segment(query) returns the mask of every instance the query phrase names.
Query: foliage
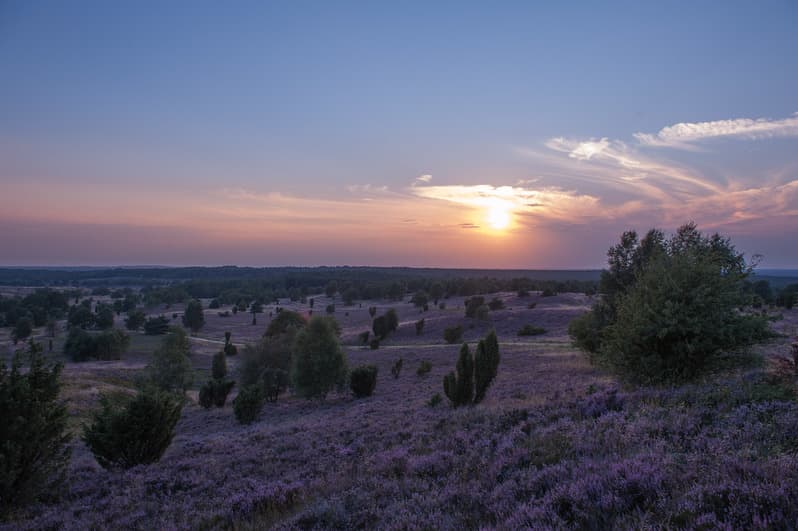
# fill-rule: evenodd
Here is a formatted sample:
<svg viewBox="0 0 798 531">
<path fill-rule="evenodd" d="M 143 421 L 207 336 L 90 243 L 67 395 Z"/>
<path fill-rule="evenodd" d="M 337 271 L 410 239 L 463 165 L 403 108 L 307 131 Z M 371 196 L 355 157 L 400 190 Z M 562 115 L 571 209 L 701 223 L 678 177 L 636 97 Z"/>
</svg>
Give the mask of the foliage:
<svg viewBox="0 0 798 531">
<path fill-rule="evenodd" d="M 423 291 L 419 291 L 414 294 L 410 301 L 416 307 L 421 308 L 428 304 L 429 298 L 427 294 Z"/>
<path fill-rule="evenodd" d="M 423 376 L 429 373 L 432 369 L 432 363 L 427 360 L 422 360 L 419 364 L 416 372 L 418 376 Z"/>
<path fill-rule="evenodd" d="M 294 344 L 291 377 L 294 388 L 298 395 L 308 398 L 324 398 L 335 386 L 344 382 L 347 370 L 347 360 L 334 326 L 330 319 L 318 317 L 313 317 L 309 322 L 307 327 L 298 332 Z"/>
<path fill-rule="evenodd" d="M 472 318 L 476 317 L 478 308 L 479 308 L 485 304 L 485 299 L 481 296 L 475 296 L 465 300 L 465 316 Z"/>
<path fill-rule="evenodd" d="M 399 358 L 399 359 L 395 361 L 391 368 L 391 373 L 394 378 L 394 379 L 398 379 L 400 375 L 403 365 L 403 358 Z"/>
<path fill-rule="evenodd" d="M 147 318 L 145 314 L 142 310 L 136 310 L 129 312 L 125 321 L 125 325 L 128 330 L 134 331 L 138 330 L 146 324 Z"/>
<path fill-rule="evenodd" d="M 530 336 L 541 335 L 546 333 L 546 329 L 541 327 L 530 324 L 527 324 L 518 330 L 517 335 L 520 336 Z M 576 321 L 575 319 L 571 324 Z M 569 325 L 569 331 L 570 329 L 570 323 Z"/>
<path fill-rule="evenodd" d="M 227 397 L 235 382 L 226 378 L 227 374 L 226 353 L 222 350 L 215 354 L 212 361 L 212 378 L 205 383 L 200 389 L 199 394 L 199 402 L 201 406 L 207 409 L 213 406 L 222 407 L 225 405 Z"/>
<path fill-rule="evenodd" d="M 379 339 L 373 337 L 369 343 L 369 346 L 371 350 L 375 350 L 379 349 L 380 344 Z"/>
<path fill-rule="evenodd" d="M 462 326 L 458 326 L 445 328 L 443 336 L 444 339 L 447 343 L 452 344 L 458 343 L 462 338 L 463 334 L 463 330 Z"/>
<path fill-rule="evenodd" d="M 376 386 L 378 370 L 376 366 L 372 365 L 362 365 L 353 369 L 350 374 L 350 387 L 355 397 L 359 398 L 371 396 Z"/>
<path fill-rule="evenodd" d="M 205 324 L 204 314 L 202 304 L 198 299 L 193 299 L 186 304 L 182 320 L 183 326 L 195 333 L 199 331 Z"/>
<path fill-rule="evenodd" d="M 484 339 L 479 341 L 474 358 L 474 383 L 475 385 L 474 398 L 474 404 L 481 402 L 484 398 L 488 388 L 496 377 L 500 358 L 498 341 L 495 331 L 491 331 Z"/>
<path fill-rule="evenodd" d="M 366 330 L 358 335 L 358 341 L 363 345 L 368 345 L 369 343 L 370 331 Z"/>
<path fill-rule="evenodd" d="M 147 366 L 146 373 L 149 382 L 162 391 L 183 393 L 193 384 L 193 368 L 189 358 L 190 352 L 190 346 L 187 335 L 182 328 L 173 327 L 168 335 L 164 337 L 158 349 L 153 353 L 150 364 Z"/>
<path fill-rule="evenodd" d="M 474 364 L 473 357 L 470 352 L 468 345 L 464 343 L 461 348 L 456 367 L 456 372 L 451 372 L 445 376 L 443 380 L 444 392 L 454 406 L 457 407 L 471 403 L 474 395 Z"/>
<path fill-rule="evenodd" d="M 66 431 L 68 415 L 66 408 L 59 400 L 61 364 L 47 365 L 42 354 L 42 347 L 31 340 L 28 347 L 29 367 L 26 371 L 23 367 L 21 350 L 15 354 L 10 370 L 6 366 L 4 362 L 0 362 L 0 452 L 0 519 L 13 508 L 32 502 L 44 494 L 54 491 L 64 479 L 70 455 L 69 436 Z"/>
<path fill-rule="evenodd" d="M 244 386 L 233 401 L 234 414 L 238 422 L 242 424 L 250 424 L 255 421 L 260 414 L 264 403 L 264 397 L 261 385 Z"/>
<path fill-rule="evenodd" d="M 170 326 L 170 322 L 168 318 L 162 315 L 161 316 L 148 318 L 144 324 L 144 331 L 146 335 L 162 335 L 168 333 Z"/>
<path fill-rule="evenodd" d="M 293 311 L 283 310 L 276 315 L 267 328 L 265 335 L 271 337 L 286 333 L 291 329 L 296 330 L 303 328 L 307 325 L 307 320 L 300 314 Z"/>
<path fill-rule="evenodd" d="M 97 308 L 95 319 L 95 325 L 98 329 L 105 330 L 112 328 L 114 324 L 114 311 L 112 307 L 107 304 L 100 304 Z"/>
<path fill-rule="evenodd" d="M 265 368 L 261 376 L 261 381 L 264 399 L 270 402 L 276 402 L 280 394 L 287 390 L 289 382 L 289 375 L 287 371 L 277 368 Z"/>
<path fill-rule="evenodd" d="M 93 326 L 95 319 L 95 315 L 91 310 L 90 305 L 82 304 L 70 307 L 68 315 L 68 327 L 78 327 L 85 329 Z"/>
<path fill-rule="evenodd" d="M 288 328 L 285 333 L 271 336 L 264 336 L 257 344 L 247 344 L 243 351 L 239 368 L 239 376 L 242 386 L 258 385 L 265 369 L 280 369 L 287 374 L 291 371 L 293 342 L 296 336 L 296 328 Z"/>
<path fill-rule="evenodd" d="M 372 329 L 374 336 L 378 339 L 384 339 L 389 332 L 388 323 L 387 319 L 385 315 L 378 317 L 374 319 L 372 325 Z"/>
<path fill-rule="evenodd" d="M 435 393 L 430 399 L 427 403 L 427 406 L 433 408 L 438 406 L 443 400 L 442 395 L 441 397 L 440 393 Z"/>
<path fill-rule="evenodd" d="M 19 318 L 16 322 L 11 333 L 14 344 L 22 340 L 26 339 L 32 334 L 33 330 L 33 326 L 31 320 L 27 318 Z"/>
<path fill-rule="evenodd" d="M 422 320 L 416 321 L 415 325 L 416 335 L 421 335 L 423 332 L 424 327 L 425 323 L 425 319 L 420 319 Z"/>
<path fill-rule="evenodd" d="M 504 301 L 498 298 L 493 298 L 488 304 L 488 306 L 491 311 L 495 311 L 499 310 L 504 309 L 505 306 Z"/>
<path fill-rule="evenodd" d="M 596 303 L 590 313 L 571 324 L 569 330 L 576 344 L 593 352 L 593 359 L 609 366 L 627 379 L 642 382 L 679 381 L 694 378 L 706 370 L 720 352 L 767 337 L 767 321 L 761 317 L 740 311 L 750 299 L 743 288 L 752 268 L 728 240 L 716 234 L 708 237 L 700 233 L 694 224 L 683 225 L 669 240 L 659 231 L 653 228 L 639 243 L 635 231 L 624 232 L 619 243 L 608 251 L 608 270 L 602 273 L 600 288 L 602 299 Z"/>
<path fill-rule="evenodd" d="M 398 328 L 399 322 L 397 313 L 395 309 L 392 308 L 387 311 L 385 315 L 388 332 L 395 332 Z"/>
<path fill-rule="evenodd" d="M 335 312 L 335 304 L 330 304 L 328 305 L 327 305 L 325 310 L 327 314 L 334 314 Z"/>
<path fill-rule="evenodd" d="M 130 337 L 120 329 L 114 329 L 94 334 L 77 327 L 72 327 L 69 331 L 64 344 L 64 354 L 76 362 L 80 362 L 94 359 L 103 361 L 120 359 L 122 353 L 128 348 Z"/>
<path fill-rule="evenodd" d="M 96 458 L 99 464 L 105 468 L 121 467 L 128 468 L 142 464 L 148 464 L 158 461 L 170 444 L 174 435 L 174 428 L 181 415 L 183 402 L 172 394 L 153 389 L 141 390 L 135 397 L 110 396 L 104 395 L 100 398 L 101 409 L 94 414 L 91 424 L 84 430 L 83 439 Z"/>
<path fill-rule="evenodd" d="M 474 317 L 479 320 L 484 321 L 489 319 L 489 312 L 490 310 L 488 306 L 483 304 L 477 308 L 475 312 Z"/>
<path fill-rule="evenodd" d="M 377 310 L 378 309 L 374 306 L 370 306 L 368 310 L 369 314 L 372 319 L 375 317 Z"/>
</svg>

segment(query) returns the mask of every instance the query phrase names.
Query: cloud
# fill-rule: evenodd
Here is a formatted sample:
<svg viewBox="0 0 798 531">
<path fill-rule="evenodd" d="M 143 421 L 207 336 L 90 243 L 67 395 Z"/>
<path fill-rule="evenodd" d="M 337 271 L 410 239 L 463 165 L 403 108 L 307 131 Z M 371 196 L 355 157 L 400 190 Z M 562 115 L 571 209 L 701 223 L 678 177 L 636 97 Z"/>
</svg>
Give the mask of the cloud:
<svg viewBox="0 0 798 531">
<path fill-rule="evenodd" d="M 690 123 L 679 123 L 663 128 L 657 134 L 637 133 L 633 135 L 642 146 L 665 147 L 691 149 L 693 143 L 708 139 L 723 137 L 728 137 L 748 139 L 758 139 L 789 136 L 798 136 L 798 112 L 787 118 L 775 120 L 763 118 L 755 119 L 744 118 Z"/>
<path fill-rule="evenodd" d="M 384 193 L 388 191 L 388 187 L 384 185 L 382 186 L 377 186 L 369 184 L 361 184 L 359 185 L 348 185 L 347 190 L 352 193 Z"/>
</svg>

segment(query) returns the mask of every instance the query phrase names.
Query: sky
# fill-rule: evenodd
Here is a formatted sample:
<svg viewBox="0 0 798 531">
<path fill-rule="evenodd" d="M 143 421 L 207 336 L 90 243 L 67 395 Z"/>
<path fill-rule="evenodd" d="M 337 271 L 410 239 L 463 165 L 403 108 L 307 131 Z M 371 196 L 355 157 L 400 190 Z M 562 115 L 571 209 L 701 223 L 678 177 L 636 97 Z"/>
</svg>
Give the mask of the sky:
<svg viewBox="0 0 798 531">
<path fill-rule="evenodd" d="M 798 3 L 793 1 L 609 2 L 202 2 L 0 1 L 0 265 L 355 265 L 510 268 L 602 268 L 608 249 L 624 230 L 658 227 L 668 232 L 691 220 L 703 231 L 724 233 L 748 256 L 760 255 L 763 268 L 798 268 Z"/>
</svg>

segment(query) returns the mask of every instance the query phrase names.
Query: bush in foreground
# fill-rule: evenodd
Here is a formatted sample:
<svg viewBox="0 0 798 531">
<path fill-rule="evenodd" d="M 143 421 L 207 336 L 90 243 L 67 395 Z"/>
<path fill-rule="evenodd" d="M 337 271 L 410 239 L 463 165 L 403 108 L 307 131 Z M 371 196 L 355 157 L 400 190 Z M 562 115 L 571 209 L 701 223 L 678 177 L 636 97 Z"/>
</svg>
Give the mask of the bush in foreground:
<svg viewBox="0 0 798 531">
<path fill-rule="evenodd" d="M 445 341 L 450 344 L 454 344 L 458 342 L 462 339 L 463 333 L 463 329 L 460 325 L 455 327 L 451 327 L 445 328 L 443 336 Z"/>
<path fill-rule="evenodd" d="M 263 392 L 261 386 L 257 385 L 253 385 L 242 388 L 236 397 L 233 401 L 234 414 L 238 422 L 242 424 L 250 424 L 256 420 L 262 409 L 264 402 Z"/>
<path fill-rule="evenodd" d="M 350 387 L 355 397 L 359 398 L 371 396 L 376 386 L 378 370 L 376 366 L 372 365 L 362 365 L 352 370 L 350 374 Z"/>
<path fill-rule="evenodd" d="M 174 395 L 152 388 L 140 391 L 135 397 L 115 396 L 101 396 L 101 410 L 94 414 L 92 422 L 84 431 L 83 439 L 96 458 L 99 464 L 105 468 L 129 468 L 141 464 L 148 464 L 158 461 L 170 444 L 174 435 L 174 428 L 181 415 L 183 402 Z"/>
<path fill-rule="evenodd" d="M 61 365 L 46 365 L 42 355 L 42 347 L 31 340 L 29 344 L 30 365 L 28 370 L 23 370 L 21 353 L 17 351 L 9 371 L 4 362 L 0 364 L 0 446 L 0 518 L 15 507 L 34 501 L 42 495 L 56 489 L 64 478 L 70 455 L 68 444 L 70 437 L 66 431 L 68 414 L 64 405 L 59 401 Z"/>
</svg>

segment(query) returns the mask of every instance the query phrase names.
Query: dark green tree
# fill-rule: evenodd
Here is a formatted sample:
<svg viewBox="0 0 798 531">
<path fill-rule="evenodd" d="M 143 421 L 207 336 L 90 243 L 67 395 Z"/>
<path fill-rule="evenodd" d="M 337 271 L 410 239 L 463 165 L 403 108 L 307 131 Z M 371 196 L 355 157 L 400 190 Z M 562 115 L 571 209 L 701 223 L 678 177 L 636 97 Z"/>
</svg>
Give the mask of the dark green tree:
<svg viewBox="0 0 798 531">
<path fill-rule="evenodd" d="M 204 314 L 202 304 L 198 299 L 192 299 L 186 306 L 182 320 L 183 326 L 189 329 L 194 333 L 195 333 L 202 329 L 205 323 Z"/>
<path fill-rule="evenodd" d="M 301 396 L 308 398 L 323 398 L 337 385 L 344 383 L 347 370 L 347 360 L 334 326 L 328 318 L 315 317 L 310 320 L 307 327 L 299 331 L 294 344 L 291 376 L 295 391 Z"/>
<path fill-rule="evenodd" d="M 464 343 L 461 348 L 460 353 L 456 367 L 456 372 L 451 372 L 445 376 L 443 380 L 444 392 L 454 406 L 457 407 L 471 403 L 474 395 L 474 361 L 467 344 Z"/>
</svg>

